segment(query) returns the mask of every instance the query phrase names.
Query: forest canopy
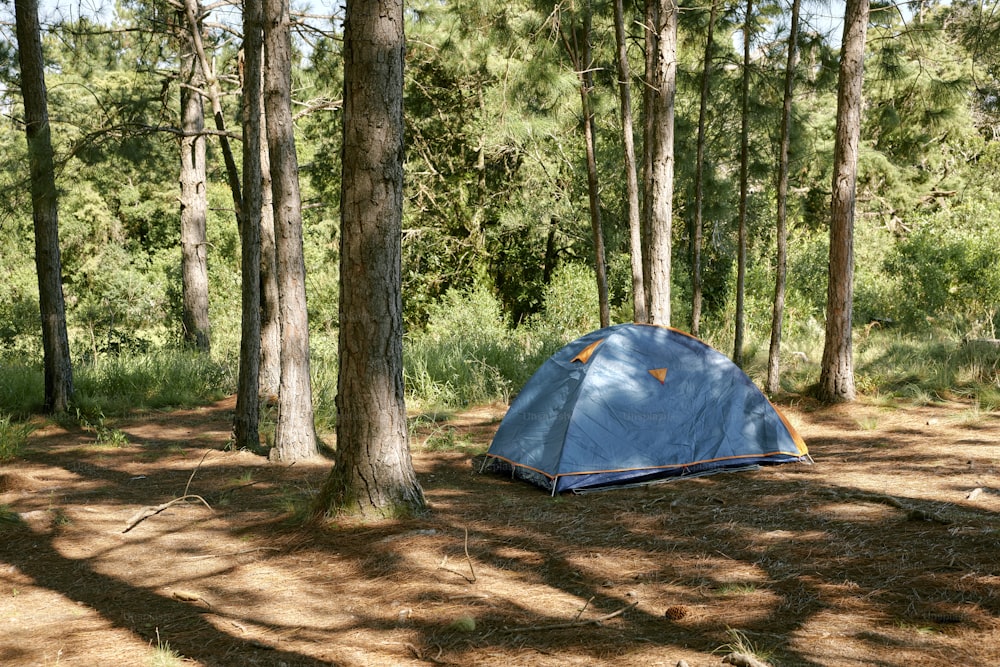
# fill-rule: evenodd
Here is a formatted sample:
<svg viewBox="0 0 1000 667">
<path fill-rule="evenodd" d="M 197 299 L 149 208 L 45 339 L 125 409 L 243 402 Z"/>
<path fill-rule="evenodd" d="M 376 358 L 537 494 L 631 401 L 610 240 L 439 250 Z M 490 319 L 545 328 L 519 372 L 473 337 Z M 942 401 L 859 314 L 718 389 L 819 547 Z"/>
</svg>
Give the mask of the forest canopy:
<svg viewBox="0 0 1000 667">
<path fill-rule="evenodd" d="M 597 324 L 585 150 L 576 73 L 560 43 L 561 15 L 543 2 L 418 2 L 406 8 L 404 211 L 402 237 L 403 302 L 409 344 L 431 345 L 435 336 L 454 336 L 441 323 L 458 312 L 488 312 L 504 331 L 533 329 L 566 339 Z M 1000 27 L 995 4 L 963 1 L 872 6 L 866 46 L 863 114 L 856 202 L 854 322 L 970 338 L 996 338 L 1000 317 L 1000 83 Z M 56 163 L 67 321 L 75 360 L 176 347 L 183 343 L 178 191 L 181 66 L 165 3 L 123 2 L 96 15 L 50 9 L 43 18 L 45 66 Z M 838 8 L 809 3 L 803 9 L 789 157 L 789 244 L 785 335 L 793 340 L 818 336 L 824 317 L 839 36 Z M 309 319 L 315 354 L 323 358 L 337 329 L 342 72 L 342 19 L 302 5 L 295 14 L 294 115 L 302 198 Z M 744 4 L 721 3 L 716 21 L 705 131 L 702 337 L 718 344 L 731 340 L 735 304 Z M 749 157 L 746 301 L 748 340 L 767 338 L 774 281 L 776 164 L 789 6 L 764 1 L 750 18 Z M 0 44 L 0 139 L 6 159 L 0 171 L 0 260 L 6 277 L 0 290 L 0 354 L 13 358 L 41 358 L 29 191 L 15 39 L 8 33 Z M 628 225 L 611 5 L 592 4 L 592 104 L 610 303 L 613 321 L 632 320 Z M 709 3 L 684 2 L 679 10 L 672 289 L 675 326 L 686 327 L 692 305 L 690 248 L 695 187 L 694 155 Z M 210 129 L 207 143 L 209 295 L 215 357 L 234 359 L 239 341 L 240 237 L 219 145 Z M 232 143 L 239 162 L 241 47 L 239 6 L 219 5 L 204 20 L 205 44 L 215 66 Z M 628 34 L 627 53 L 639 89 L 644 55 L 641 34 Z M 452 322 L 472 339 L 494 324 Z"/>
</svg>

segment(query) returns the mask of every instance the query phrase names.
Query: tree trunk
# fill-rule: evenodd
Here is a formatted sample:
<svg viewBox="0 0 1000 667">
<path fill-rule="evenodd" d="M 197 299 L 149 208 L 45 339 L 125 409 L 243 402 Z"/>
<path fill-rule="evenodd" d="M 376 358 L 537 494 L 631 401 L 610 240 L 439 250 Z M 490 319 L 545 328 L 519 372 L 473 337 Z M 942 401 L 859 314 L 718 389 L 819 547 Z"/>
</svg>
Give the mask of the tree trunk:
<svg viewBox="0 0 1000 667">
<path fill-rule="evenodd" d="M 656 119 L 654 115 L 654 99 L 656 94 L 657 30 L 659 19 L 659 0 L 644 0 L 644 47 L 645 52 L 643 98 L 643 143 L 644 147 L 643 160 L 641 237 L 644 293 L 646 298 L 647 324 L 650 320 L 651 294 L 651 269 L 652 209 L 653 147 L 656 128 Z"/>
<path fill-rule="evenodd" d="M 260 268 L 261 298 L 261 341 L 260 392 L 261 397 L 270 402 L 277 403 L 280 391 L 281 365 L 280 359 L 281 343 L 280 304 L 276 264 L 275 232 L 270 161 L 266 133 L 262 132 L 260 146 L 261 184 L 260 232 L 261 238 Z M 266 128 L 266 114 L 262 105 L 261 112 L 261 128 Z"/>
<path fill-rule="evenodd" d="M 838 84 L 838 101 L 832 189 L 829 270 L 825 341 L 818 392 L 819 398 L 828 402 L 853 401 L 856 396 L 853 367 L 852 340 L 853 280 L 853 240 L 858 152 L 862 105 L 863 59 L 869 11 L 869 0 L 847 0 Z"/>
<path fill-rule="evenodd" d="M 776 394 L 780 387 L 780 348 L 781 344 L 787 268 L 787 199 L 789 179 L 789 154 L 791 127 L 791 117 L 795 75 L 797 63 L 797 46 L 800 5 L 800 0 L 793 0 L 788 46 L 783 102 L 779 156 L 779 169 L 777 191 L 776 250 L 776 278 L 766 384 L 765 390 L 770 394 Z"/>
<path fill-rule="evenodd" d="M 208 206 L 206 164 L 206 138 L 204 134 L 204 115 L 200 91 L 203 83 L 198 59 L 190 35 L 182 33 L 180 37 L 181 47 L 180 61 L 181 83 L 180 95 L 181 113 L 180 168 L 180 228 L 182 287 L 182 313 L 183 335 L 185 342 L 206 353 L 210 351 L 209 291 L 207 260 L 207 214 Z"/>
<path fill-rule="evenodd" d="M 704 174 L 707 112 L 713 51 L 714 31 L 717 15 L 719 0 L 712 0 L 707 34 L 702 76 L 696 147 L 695 182 L 695 211 L 690 240 L 692 283 L 691 333 L 696 337 L 700 335 L 700 322 L 703 302 L 701 264 L 702 239 L 703 233 Z"/>
<path fill-rule="evenodd" d="M 647 195 L 650 199 L 650 261 L 650 317 L 653 324 L 669 325 L 671 318 L 671 252 L 674 161 L 674 99 L 676 87 L 677 5 L 673 0 L 654 0 L 658 3 L 656 31 L 656 62 L 654 71 L 651 112 L 652 132 L 650 172 Z"/>
<path fill-rule="evenodd" d="M 578 76 L 582 112 L 587 164 L 588 188 L 588 196 L 594 254 L 594 264 L 599 303 L 600 327 L 607 327 L 610 323 L 610 311 L 608 293 L 604 239 L 600 208 L 600 201 L 596 159 L 596 141 L 595 122 L 590 101 L 590 91 L 593 87 L 590 38 L 591 26 L 591 12 L 589 2 L 582 18 L 583 25 L 580 35 L 574 30 L 572 36 L 563 35 L 563 41 Z"/>
<path fill-rule="evenodd" d="M 745 288 L 747 245 L 747 209 L 749 194 L 749 101 L 753 4 L 753 0 L 747 0 L 744 26 L 743 31 L 744 55 L 741 91 L 741 141 L 740 164 L 740 188 L 738 222 L 738 264 L 733 360 L 737 366 L 744 367 L 743 351 L 745 328 Z"/>
<path fill-rule="evenodd" d="M 16 0 L 15 5 L 17 42 L 25 116 L 26 139 L 28 144 L 35 245 L 36 269 L 38 280 L 44 363 L 44 406 L 47 411 L 58 413 L 66 411 L 73 397 L 73 377 L 62 286 L 58 220 L 58 203 L 44 73 L 44 68 L 37 0 Z"/>
<path fill-rule="evenodd" d="M 194 52 L 199 62 L 202 75 L 205 84 L 204 91 L 207 95 L 211 104 L 213 116 L 226 169 L 227 179 L 232 195 L 237 223 L 241 225 L 242 215 L 241 181 L 228 138 L 221 100 L 222 95 L 213 65 L 209 61 L 203 45 L 201 29 L 202 10 L 197 0 L 184 0 L 184 7 Z"/>
<path fill-rule="evenodd" d="M 311 458 L 318 454 L 313 414 L 310 369 L 308 317 L 306 298 L 301 201 L 298 178 L 298 168 L 291 108 L 291 38 L 288 0 L 264 0 L 264 32 L 265 50 L 264 101 L 272 181 L 277 277 L 279 289 L 279 317 L 281 325 L 281 373 L 275 443 L 270 455 L 274 461 L 291 462 Z"/>
<path fill-rule="evenodd" d="M 262 0 L 243 0 L 243 53 L 242 110 L 244 143 L 247 148 L 243 152 L 243 192 L 245 209 L 241 229 L 241 287 L 242 309 L 240 358 L 237 399 L 234 420 L 234 443 L 236 448 L 256 451 L 260 447 L 259 426 L 261 338 L 260 243 L 260 221 L 262 204 L 261 151 L 256 149 L 261 144 L 263 35 Z"/>
<path fill-rule="evenodd" d="M 633 321 L 644 323 L 648 321 L 643 273 L 641 212 L 639 204 L 639 196 L 632 113 L 630 75 L 624 19 L 623 0 L 615 0 L 614 10 L 620 102 L 622 121 L 622 135 L 625 155 L 626 203 L 630 237 L 630 251 L 632 275 L 633 313 Z"/>
<path fill-rule="evenodd" d="M 403 83 L 404 45 L 402 0 L 347 0 L 344 36 L 344 111 L 341 216 L 339 371 L 337 402 L 337 462 L 323 488 L 316 509 L 319 514 L 346 512 L 370 516 L 400 516 L 424 509 L 426 502 L 412 466 L 408 439 L 402 365 L 401 234 L 403 199 Z"/>
</svg>

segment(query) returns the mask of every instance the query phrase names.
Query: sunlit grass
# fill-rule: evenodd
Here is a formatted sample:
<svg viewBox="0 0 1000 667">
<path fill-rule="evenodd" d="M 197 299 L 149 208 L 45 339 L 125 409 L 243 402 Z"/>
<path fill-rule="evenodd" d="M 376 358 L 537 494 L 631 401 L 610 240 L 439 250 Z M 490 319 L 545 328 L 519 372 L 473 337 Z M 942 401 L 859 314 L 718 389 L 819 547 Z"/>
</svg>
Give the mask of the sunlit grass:
<svg viewBox="0 0 1000 667">
<path fill-rule="evenodd" d="M 0 463 L 18 457 L 27 443 L 29 434 L 34 430 L 34 426 L 30 423 L 13 420 L 10 416 L 0 414 Z"/>
<path fill-rule="evenodd" d="M 134 409 L 195 406 L 218 400 L 235 389 L 235 376 L 233 370 L 203 354 L 182 350 L 163 350 L 149 353 L 129 353 L 79 365 L 75 372 L 75 386 L 74 405 L 84 414 L 120 415 Z"/>
</svg>

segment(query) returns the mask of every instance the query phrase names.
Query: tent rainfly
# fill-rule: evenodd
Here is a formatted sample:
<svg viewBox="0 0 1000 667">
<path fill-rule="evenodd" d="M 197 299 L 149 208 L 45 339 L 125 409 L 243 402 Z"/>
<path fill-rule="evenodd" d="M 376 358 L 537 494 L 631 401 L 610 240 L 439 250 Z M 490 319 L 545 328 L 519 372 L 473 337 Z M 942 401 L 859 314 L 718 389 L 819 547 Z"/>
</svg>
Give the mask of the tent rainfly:
<svg viewBox="0 0 1000 667">
<path fill-rule="evenodd" d="M 668 327 L 637 324 L 620 324 L 589 333 L 565 346 L 539 368 L 513 402 L 497 431 L 483 463 L 484 469 L 509 473 L 552 492 L 599 490 L 790 462 L 811 462 L 806 445 L 790 423 L 731 360 L 690 335 Z"/>
</svg>

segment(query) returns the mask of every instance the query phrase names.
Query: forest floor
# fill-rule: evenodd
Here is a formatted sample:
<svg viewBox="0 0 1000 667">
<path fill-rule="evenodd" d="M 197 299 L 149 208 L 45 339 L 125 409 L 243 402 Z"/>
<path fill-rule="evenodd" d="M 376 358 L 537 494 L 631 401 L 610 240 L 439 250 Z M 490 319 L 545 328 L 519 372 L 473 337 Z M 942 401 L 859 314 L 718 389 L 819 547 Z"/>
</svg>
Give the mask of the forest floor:
<svg viewBox="0 0 1000 667">
<path fill-rule="evenodd" d="M 782 408 L 806 439 L 816 464 L 795 464 L 611 492 L 553 497 L 526 484 L 474 471 L 469 460 L 485 450 L 503 412 L 503 405 L 414 419 L 414 464 L 432 510 L 415 519 L 363 524 L 346 520 L 312 532 L 298 522 L 330 469 L 330 461 L 276 466 L 251 453 L 226 451 L 233 401 L 198 409 L 140 414 L 113 424 L 114 431 L 70 430 L 42 421 L 19 458 L 0 466 L 0 665 L 268 665 L 663 665 L 718 666 L 727 652 L 740 649 L 774 665 L 1000 666 L 1000 416 L 957 403 L 922 407 L 864 405 L 820 407 L 801 400 Z M 186 495 L 192 496 L 127 528 L 142 512 Z"/>
</svg>

